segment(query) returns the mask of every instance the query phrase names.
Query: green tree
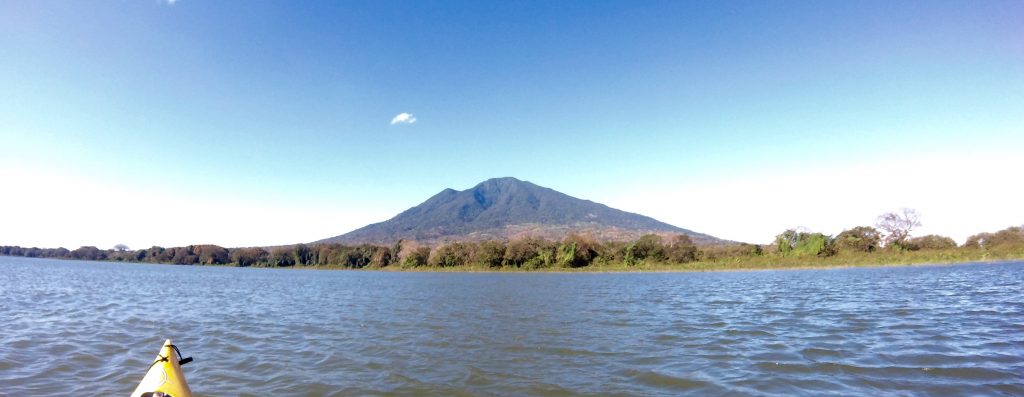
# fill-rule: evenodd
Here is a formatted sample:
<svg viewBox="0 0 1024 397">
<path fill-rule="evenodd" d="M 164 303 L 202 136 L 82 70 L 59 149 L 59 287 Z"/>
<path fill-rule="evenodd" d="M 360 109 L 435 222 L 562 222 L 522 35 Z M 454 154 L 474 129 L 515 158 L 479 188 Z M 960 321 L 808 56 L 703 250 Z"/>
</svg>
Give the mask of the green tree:
<svg viewBox="0 0 1024 397">
<path fill-rule="evenodd" d="M 801 233 L 798 239 L 797 246 L 793 249 L 793 254 L 797 256 L 818 256 L 822 257 L 834 254 L 834 248 L 831 244 L 831 239 L 821 233 Z"/>
<path fill-rule="evenodd" d="M 295 264 L 304 266 L 309 265 L 316 263 L 315 258 L 316 251 L 311 249 L 310 247 L 305 244 L 300 243 L 293 246 L 292 249 L 292 255 L 293 255 Z"/>
<path fill-rule="evenodd" d="M 829 256 L 835 253 L 834 245 L 829 237 L 820 233 L 800 232 L 790 229 L 776 236 L 774 244 L 782 256 L 794 256 L 798 257 L 807 256 Z"/>
<path fill-rule="evenodd" d="M 404 240 L 399 239 L 392 245 L 390 249 L 391 257 L 389 264 L 396 264 L 401 265 L 400 257 L 403 247 Z"/>
<path fill-rule="evenodd" d="M 860 226 L 845 230 L 835 237 L 835 246 L 839 252 L 871 252 L 877 250 L 881 243 L 881 234 L 877 229 L 867 226 Z"/>
<path fill-rule="evenodd" d="M 963 246 L 964 248 L 977 249 L 985 248 L 985 244 L 991 237 L 993 233 L 984 232 L 975 234 L 967 238 Z"/>
<path fill-rule="evenodd" d="M 334 257 L 334 252 L 336 248 L 336 244 L 321 244 L 313 247 L 312 249 L 316 250 L 316 265 L 323 265 L 321 266 L 329 265 L 337 263 L 333 261 Z"/>
<path fill-rule="evenodd" d="M 289 247 L 276 247 L 271 249 L 269 256 L 269 263 L 271 266 L 284 267 L 294 266 L 296 264 L 294 255 L 292 251 Z"/>
<path fill-rule="evenodd" d="M 371 264 L 375 251 L 376 247 L 368 244 L 362 244 L 355 247 L 346 247 L 342 249 L 343 253 L 342 264 L 347 267 L 352 268 L 362 268 Z"/>
<path fill-rule="evenodd" d="M 531 262 L 538 263 L 537 257 L 541 255 L 544 248 L 547 244 L 544 240 L 535 237 L 529 236 L 510 241 L 507 246 L 505 253 L 504 262 L 510 266 L 521 267 Z"/>
<path fill-rule="evenodd" d="M 59 248 L 53 250 L 53 251 L 50 256 L 50 257 L 57 258 L 62 258 L 67 256 L 70 252 L 69 250 L 63 247 L 59 247 Z"/>
<path fill-rule="evenodd" d="M 396 260 L 399 265 L 403 267 L 415 267 L 427 265 L 431 251 L 429 247 L 422 246 L 417 242 L 413 240 L 402 240 L 400 246 L 400 250 L 398 251 Z"/>
<path fill-rule="evenodd" d="M 250 248 L 240 248 L 232 250 L 231 257 L 232 262 L 241 267 L 245 267 L 254 266 L 267 261 L 269 253 L 261 247 L 252 247 Z"/>
<path fill-rule="evenodd" d="M 906 248 L 909 250 L 935 250 L 956 248 L 957 244 L 952 238 L 938 235 L 926 235 L 909 239 L 906 243 Z"/>
<path fill-rule="evenodd" d="M 570 233 L 557 248 L 556 257 L 556 261 L 560 267 L 579 267 L 588 266 L 597 257 L 599 249 L 599 243 L 591 237 L 578 234 Z"/>
<path fill-rule="evenodd" d="M 195 251 L 192 245 L 184 247 L 175 247 L 168 250 L 173 252 L 171 259 L 172 264 L 191 265 L 199 263 L 199 255 Z"/>
<path fill-rule="evenodd" d="M 370 259 L 370 266 L 377 267 L 385 267 L 389 265 L 392 260 L 392 256 L 391 249 L 387 247 L 374 247 L 374 249 Z"/>
<path fill-rule="evenodd" d="M 685 235 L 677 235 L 672 238 L 670 243 L 665 250 L 665 254 L 668 261 L 675 263 L 687 263 L 697 260 L 698 249 L 689 236 Z"/>
<path fill-rule="evenodd" d="M 433 266 L 446 267 L 463 266 L 469 262 L 470 256 L 470 251 L 465 243 L 453 242 L 440 247 L 434 251 L 429 263 Z"/>
<path fill-rule="evenodd" d="M 599 248 L 598 254 L 595 261 L 607 263 L 626 263 L 626 256 L 629 246 L 633 243 L 624 241 L 609 241 L 602 244 Z"/>
<path fill-rule="evenodd" d="M 221 264 L 226 264 L 232 261 L 228 250 L 222 247 L 214 245 L 199 245 L 195 246 L 194 250 L 198 258 L 199 263 L 206 265 Z"/>
<path fill-rule="evenodd" d="M 1011 227 L 994 233 L 980 233 L 970 236 L 965 243 L 964 247 L 977 249 L 981 248 L 986 249 L 1024 249 L 1024 227 Z"/>
<path fill-rule="evenodd" d="M 166 262 L 167 255 L 165 254 L 166 250 L 165 248 L 158 246 L 153 246 L 146 251 L 145 261 L 151 263 L 159 263 Z"/>
<path fill-rule="evenodd" d="M 627 247 L 626 260 L 627 264 L 634 264 L 645 260 L 662 261 L 665 259 L 665 247 L 661 236 L 654 234 L 648 234 L 642 236 L 636 241 Z"/>
<path fill-rule="evenodd" d="M 69 253 L 70 257 L 74 259 L 91 260 L 103 260 L 107 258 L 107 256 L 105 252 L 93 246 L 83 246 Z M 19 256 L 23 254 L 20 251 Z"/>
<path fill-rule="evenodd" d="M 799 233 L 795 230 L 789 229 L 776 236 L 773 244 L 777 249 L 778 252 L 783 256 L 788 256 L 790 253 L 796 246 L 799 240 Z"/>
<path fill-rule="evenodd" d="M 505 254 L 506 248 L 505 244 L 499 241 L 484 241 L 474 251 L 472 261 L 479 264 L 490 267 L 498 267 L 502 266 Z"/>
<path fill-rule="evenodd" d="M 698 260 L 716 260 L 730 258 L 757 256 L 762 255 L 763 251 L 761 247 L 762 246 L 744 243 L 737 244 L 724 244 L 701 247 L 698 251 L 697 256 Z"/>
<path fill-rule="evenodd" d="M 994 248 L 1024 248 L 1024 227 L 1011 227 L 997 232 L 988 240 L 988 245 Z"/>
<path fill-rule="evenodd" d="M 410 250 L 409 254 L 402 258 L 402 267 L 418 267 L 427 265 L 431 252 L 431 248 L 427 246 L 421 246 Z"/>
</svg>

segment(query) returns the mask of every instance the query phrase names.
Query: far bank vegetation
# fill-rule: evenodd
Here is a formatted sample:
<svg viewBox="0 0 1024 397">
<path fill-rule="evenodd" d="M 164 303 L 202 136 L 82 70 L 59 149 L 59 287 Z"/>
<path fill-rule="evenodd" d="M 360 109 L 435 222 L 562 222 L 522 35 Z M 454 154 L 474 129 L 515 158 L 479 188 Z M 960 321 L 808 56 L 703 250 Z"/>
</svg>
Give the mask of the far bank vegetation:
<svg viewBox="0 0 1024 397">
<path fill-rule="evenodd" d="M 912 236 L 912 231 L 921 225 L 917 211 L 904 209 L 880 216 L 874 226 L 855 226 L 833 236 L 804 230 L 790 229 L 778 234 L 771 244 L 756 245 L 744 243 L 698 246 L 686 235 L 665 236 L 650 234 L 628 242 L 601 242 L 586 234 L 570 234 L 559 242 L 530 236 L 507 241 L 462 242 L 455 241 L 433 247 L 410 241 L 399 241 L 392 245 L 301 244 L 277 247 L 226 248 L 214 245 L 196 245 L 166 248 L 155 246 L 147 249 L 131 250 L 122 244 L 106 251 L 89 246 L 71 250 L 63 248 L 48 249 L 0 246 L 0 255 L 52 258 L 191 265 L 230 265 L 244 267 L 320 267 L 362 269 L 448 269 L 500 270 L 599 269 L 617 270 L 641 269 L 689 269 L 702 270 L 919 263 L 933 263 L 1020 258 L 1024 257 L 1024 227 L 1012 227 L 996 232 L 975 234 L 959 246 L 952 238 L 936 235 Z"/>
</svg>

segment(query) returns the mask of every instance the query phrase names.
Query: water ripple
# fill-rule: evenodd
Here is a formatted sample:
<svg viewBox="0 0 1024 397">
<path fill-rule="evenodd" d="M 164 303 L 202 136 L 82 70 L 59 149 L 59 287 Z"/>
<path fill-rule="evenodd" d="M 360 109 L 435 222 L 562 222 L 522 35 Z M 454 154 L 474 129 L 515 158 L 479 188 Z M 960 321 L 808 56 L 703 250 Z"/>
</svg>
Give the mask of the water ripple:
<svg viewBox="0 0 1024 397">
<path fill-rule="evenodd" d="M 444 274 L 301 271 L 137 265 L 0 258 L 0 396 L 125 395 L 133 389 L 164 338 L 170 338 L 197 361 L 184 368 L 196 395 L 371 396 L 503 396 L 762 395 L 1024 395 L 1024 263 L 840 270 L 657 274 Z"/>
</svg>

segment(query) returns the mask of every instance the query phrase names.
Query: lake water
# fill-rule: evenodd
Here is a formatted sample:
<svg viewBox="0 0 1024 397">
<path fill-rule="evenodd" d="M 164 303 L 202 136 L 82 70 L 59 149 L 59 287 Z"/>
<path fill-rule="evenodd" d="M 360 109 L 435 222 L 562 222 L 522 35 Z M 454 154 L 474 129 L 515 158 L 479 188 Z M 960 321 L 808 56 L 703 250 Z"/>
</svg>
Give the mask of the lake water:
<svg viewBox="0 0 1024 397">
<path fill-rule="evenodd" d="M 286 270 L 105 263 L 0 257 L 0 396 L 129 395 L 167 337 L 196 361 L 183 367 L 194 393 L 201 396 L 522 395 L 555 396 L 590 395 L 1024 395 L 1024 263 L 856 269 L 701 273 L 581 274 L 480 274 Z"/>
</svg>

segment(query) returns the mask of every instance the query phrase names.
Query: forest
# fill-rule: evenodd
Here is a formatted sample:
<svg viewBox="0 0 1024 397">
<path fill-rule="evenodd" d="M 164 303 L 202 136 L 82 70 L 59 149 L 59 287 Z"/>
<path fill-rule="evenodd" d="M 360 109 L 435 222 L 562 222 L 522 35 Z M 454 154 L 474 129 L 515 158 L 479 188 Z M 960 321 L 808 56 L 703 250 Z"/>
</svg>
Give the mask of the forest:
<svg viewBox="0 0 1024 397">
<path fill-rule="evenodd" d="M 132 250 L 120 244 L 111 249 L 84 246 L 76 249 L 0 246 L 0 255 L 47 258 L 191 265 L 226 265 L 244 267 L 325 267 L 359 269 L 410 269 L 455 268 L 530 270 L 538 269 L 621 268 L 749 268 L 964 261 L 1019 258 L 1024 257 L 1024 227 L 1011 227 L 995 232 L 974 234 L 960 246 L 951 238 L 937 235 L 911 236 L 912 230 L 920 225 L 919 217 L 913 209 L 881 215 L 874 226 L 859 226 L 847 229 L 834 236 L 794 229 L 787 230 L 777 235 L 771 244 L 760 245 L 741 243 L 698 246 L 686 235 L 648 234 L 630 242 L 601 242 L 586 234 L 570 234 L 559 242 L 529 236 L 508 241 L 450 242 L 433 247 L 412 241 L 399 241 L 391 245 L 296 244 L 287 246 L 226 248 L 215 245 L 194 245 L 167 248 L 155 246 L 145 249 Z"/>
</svg>

